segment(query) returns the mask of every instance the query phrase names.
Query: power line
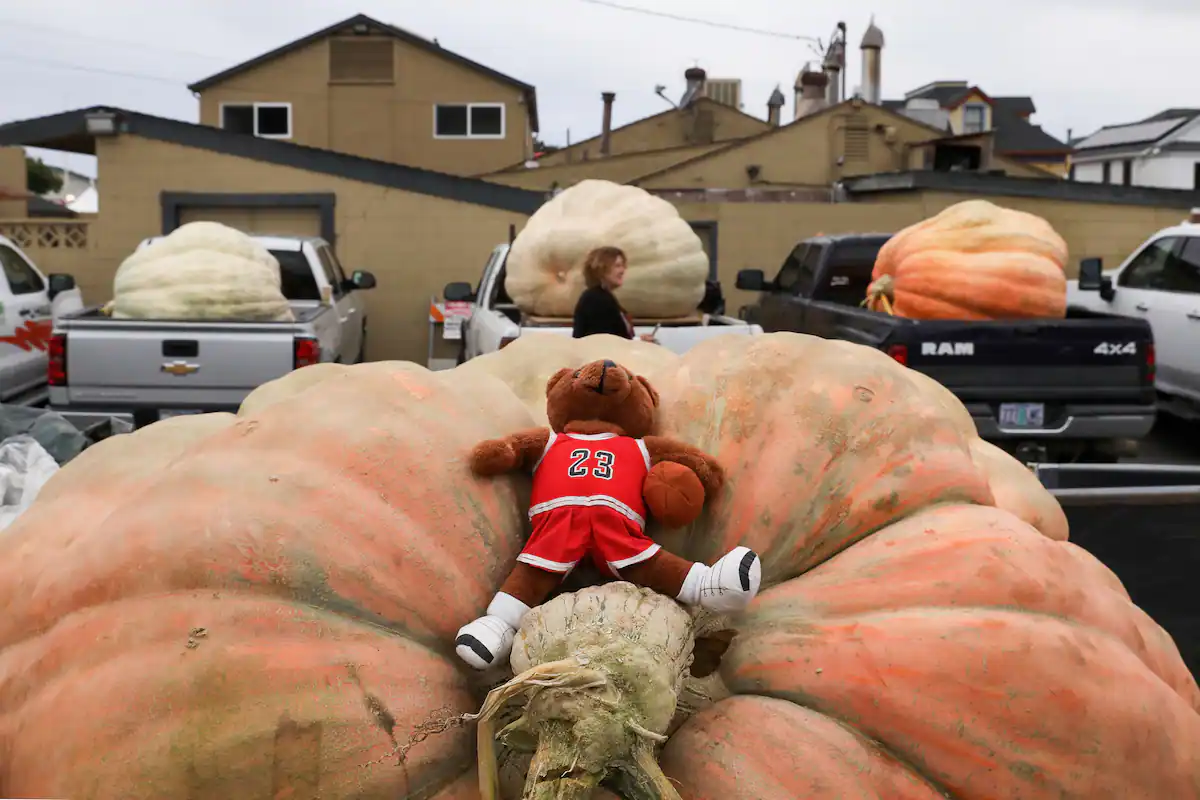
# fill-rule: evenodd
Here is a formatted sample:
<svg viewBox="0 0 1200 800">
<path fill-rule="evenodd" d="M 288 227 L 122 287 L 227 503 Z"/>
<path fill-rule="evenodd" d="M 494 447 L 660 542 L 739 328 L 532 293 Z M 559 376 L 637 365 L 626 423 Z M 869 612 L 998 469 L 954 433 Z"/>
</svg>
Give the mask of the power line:
<svg viewBox="0 0 1200 800">
<path fill-rule="evenodd" d="M 719 29 L 754 35 L 793 40 L 816 42 L 820 41 L 817 37 L 743 26 L 729 23 L 725 23 L 618 3 L 610 0 L 578 0 L 581 2 L 622 11 L 661 18 Z"/>
<path fill-rule="evenodd" d="M 38 31 L 52 34 L 56 37 L 64 37 L 133 49 L 137 51 L 155 51 L 176 56 L 184 56 L 208 60 L 213 62 L 230 60 L 212 54 L 164 47 L 127 40 L 98 36 L 94 34 L 76 32 L 64 28 L 21 20 L 16 20 L 0 17 L 0 28 L 7 30 L 19 30 Z"/>
<path fill-rule="evenodd" d="M 27 65 L 34 65 L 63 70 L 105 75 L 170 84 L 178 88 L 185 85 L 185 81 L 164 77 L 160 75 L 114 70 L 88 65 L 84 65 L 26 56 L 20 56 L 0 55 L 0 61 L 7 61 Z"/>
</svg>

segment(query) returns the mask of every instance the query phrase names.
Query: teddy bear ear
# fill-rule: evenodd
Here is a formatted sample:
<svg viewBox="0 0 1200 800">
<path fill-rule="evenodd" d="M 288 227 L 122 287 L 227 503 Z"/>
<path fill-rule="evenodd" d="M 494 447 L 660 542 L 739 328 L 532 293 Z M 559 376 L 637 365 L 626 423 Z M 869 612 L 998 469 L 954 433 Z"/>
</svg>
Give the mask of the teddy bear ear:
<svg viewBox="0 0 1200 800">
<path fill-rule="evenodd" d="M 635 380 L 641 384 L 650 396 L 654 407 L 658 407 L 660 400 L 659 396 L 657 392 L 643 376 L 636 376 Z"/>
<path fill-rule="evenodd" d="M 569 368 L 562 368 L 549 378 L 546 388 L 547 395 L 552 391 L 556 384 L 569 375 L 570 375 L 574 372 Z"/>
</svg>

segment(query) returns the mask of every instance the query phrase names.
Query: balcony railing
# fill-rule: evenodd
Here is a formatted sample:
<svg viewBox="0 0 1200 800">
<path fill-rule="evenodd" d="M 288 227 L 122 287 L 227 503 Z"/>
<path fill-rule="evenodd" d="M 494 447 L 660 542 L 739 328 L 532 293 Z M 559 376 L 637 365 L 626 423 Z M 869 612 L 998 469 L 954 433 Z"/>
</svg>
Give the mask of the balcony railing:
<svg viewBox="0 0 1200 800">
<path fill-rule="evenodd" d="M 66 249 L 77 250 L 86 249 L 89 245 L 89 221 L 28 219 L 0 219 L 0 236 L 6 237 L 23 250 L 41 250 Z"/>
</svg>

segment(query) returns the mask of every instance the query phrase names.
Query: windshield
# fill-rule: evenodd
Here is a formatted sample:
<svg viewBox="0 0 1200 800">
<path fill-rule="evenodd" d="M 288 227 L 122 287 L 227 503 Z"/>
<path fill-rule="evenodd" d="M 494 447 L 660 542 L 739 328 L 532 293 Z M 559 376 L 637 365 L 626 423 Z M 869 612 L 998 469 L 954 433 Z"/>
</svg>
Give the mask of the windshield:
<svg viewBox="0 0 1200 800">
<path fill-rule="evenodd" d="M 289 300 L 313 301 L 320 300 L 320 294 L 311 265 L 302 251 L 270 250 L 271 254 L 279 261 L 281 274 L 281 287 L 284 297 Z"/>
</svg>

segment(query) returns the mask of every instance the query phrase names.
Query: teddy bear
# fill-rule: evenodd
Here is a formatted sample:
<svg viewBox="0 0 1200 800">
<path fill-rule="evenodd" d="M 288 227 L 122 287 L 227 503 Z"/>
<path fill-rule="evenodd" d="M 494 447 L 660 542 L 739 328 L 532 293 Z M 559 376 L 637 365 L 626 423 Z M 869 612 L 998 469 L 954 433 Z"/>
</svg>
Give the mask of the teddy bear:
<svg viewBox="0 0 1200 800">
<path fill-rule="evenodd" d="M 509 658 L 515 635 L 526 613 L 546 599 L 583 558 L 588 557 L 603 574 L 649 588 L 682 603 L 722 612 L 740 611 L 757 595 L 761 580 L 761 560 L 753 550 L 739 545 L 710 565 L 691 562 L 664 550 L 645 533 L 647 512 L 668 527 L 682 527 L 697 518 L 705 501 L 722 488 L 725 473 L 717 461 L 698 449 L 666 437 L 653 435 L 660 396 L 647 380 L 610 360 L 598 360 L 575 369 L 562 368 L 549 379 L 546 389 L 549 427 L 523 431 L 477 444 L 469 458 L 470 469 L 479 476 L 495 476 L 521 468 L 533 472 L 529 517 L 533 530 L 514 567 L 483 615 L 462 627 L 456 635 L 456 654 L 471 667 L 481 671 Z"/>
</svg>

